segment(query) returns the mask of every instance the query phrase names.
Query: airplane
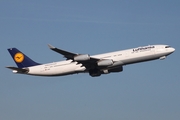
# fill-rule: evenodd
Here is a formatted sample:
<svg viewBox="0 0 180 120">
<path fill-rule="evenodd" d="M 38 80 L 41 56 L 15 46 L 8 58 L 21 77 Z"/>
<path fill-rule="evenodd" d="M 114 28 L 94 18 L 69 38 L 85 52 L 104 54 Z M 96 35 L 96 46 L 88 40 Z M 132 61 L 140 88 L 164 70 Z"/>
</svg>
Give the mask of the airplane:
<svg viewBox="0 0 180 120">
<path fill-rule="evenodd" d="M 122 72 L 125 65 L 148 61 L 159 59 L 162 60 L 175 51 L 175 48 L 172 47 L 168 45 L 151 45 L 124 50 L 112 52 L 96 55 L 91 56 L 88 54 L 81 54 L 69 52 L 55 47 L 49 44 L 48 45 L 48 46 L 51 50 L 56 52 L 62 55 L 67 59 L 63 61 L 49 63 L 45 64 L 41 64 L 34 61 L 27 56 L 16 48 L 9 48 L 8 50 L 13 59 L 18 67 L 9 67 L 11 66 L 5 67 L 11 69 L 13 73 L 25 74 L 29 75 L 40 76 L 60 76 L 73 74 L 78 73 L 89 73 L 90 76 L 95 77 L 99 76 L 103 74 Z"/>
</svg>

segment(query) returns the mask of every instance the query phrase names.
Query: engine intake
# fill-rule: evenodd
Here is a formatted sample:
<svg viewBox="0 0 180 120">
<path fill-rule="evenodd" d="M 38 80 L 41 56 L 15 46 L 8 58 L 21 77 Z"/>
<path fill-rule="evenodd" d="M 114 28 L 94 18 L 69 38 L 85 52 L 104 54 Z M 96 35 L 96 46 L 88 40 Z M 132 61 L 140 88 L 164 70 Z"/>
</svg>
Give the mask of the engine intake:
<svg viewBox="0 0 180 120">
<path fill-rule="evenodd" d="M 77 61 L 85 61 L 90 60 L 90 56 L 87 54 L 81 54 L 83 55 L 78 55 L 74 57 L 74 60 Z"/>
</svg>

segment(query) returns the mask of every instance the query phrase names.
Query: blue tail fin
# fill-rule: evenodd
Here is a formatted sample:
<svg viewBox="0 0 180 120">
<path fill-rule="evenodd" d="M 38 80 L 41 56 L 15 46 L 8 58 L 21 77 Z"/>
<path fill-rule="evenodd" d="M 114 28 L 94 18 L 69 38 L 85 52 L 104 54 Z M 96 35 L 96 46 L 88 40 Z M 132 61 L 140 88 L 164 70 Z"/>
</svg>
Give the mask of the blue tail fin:
<svg viewBox="0 0 180 120">
<path fill-rule="evenodd" d="M 19 68 L 30 67 L 31 66 L 40 65 L 40 64 L 35 62 L 28 57 L 20 51 L 18 49 L 14 48 L 12 48 L 8 49 L 8 50 L 12 57 L 15 62 Z"/>
</svg>

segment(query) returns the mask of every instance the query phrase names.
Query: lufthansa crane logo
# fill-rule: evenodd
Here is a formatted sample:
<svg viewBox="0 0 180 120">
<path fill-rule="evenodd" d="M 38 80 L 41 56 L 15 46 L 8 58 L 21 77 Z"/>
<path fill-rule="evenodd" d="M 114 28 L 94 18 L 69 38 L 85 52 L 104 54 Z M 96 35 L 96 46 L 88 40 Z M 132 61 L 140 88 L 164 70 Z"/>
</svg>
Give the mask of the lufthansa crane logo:
<svg viewBox="0 0 180 120">
<path fill-rule="evenodd" d="M 14 59 L 17 63 L 21 63 L 24 59 L 24 55 L 21 53 L 16 53 L 14 57 Z"/>
</svg>

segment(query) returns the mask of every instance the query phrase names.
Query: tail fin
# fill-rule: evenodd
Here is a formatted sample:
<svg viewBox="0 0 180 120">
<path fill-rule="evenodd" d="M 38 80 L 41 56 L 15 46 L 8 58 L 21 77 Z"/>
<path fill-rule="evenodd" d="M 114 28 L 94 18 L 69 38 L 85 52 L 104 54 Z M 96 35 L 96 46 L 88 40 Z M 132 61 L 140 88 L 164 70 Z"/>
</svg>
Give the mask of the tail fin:
<svg viewBox="0 0 180 120">
<path fill-rule="evenodd" d="M 17 64 L 18 68 L 30 67 L 31 66 L 40 65 L 40 64 L 35 62 L 28 57 L 20 51 L 18 49 L 14 48 L 12 48 L 8 49 L 8 50 L 16 64 Z"/>
</svg>

